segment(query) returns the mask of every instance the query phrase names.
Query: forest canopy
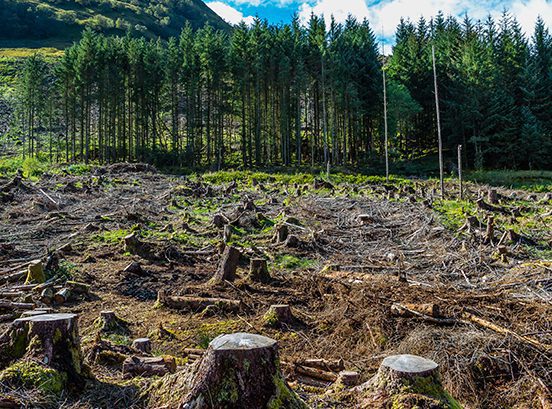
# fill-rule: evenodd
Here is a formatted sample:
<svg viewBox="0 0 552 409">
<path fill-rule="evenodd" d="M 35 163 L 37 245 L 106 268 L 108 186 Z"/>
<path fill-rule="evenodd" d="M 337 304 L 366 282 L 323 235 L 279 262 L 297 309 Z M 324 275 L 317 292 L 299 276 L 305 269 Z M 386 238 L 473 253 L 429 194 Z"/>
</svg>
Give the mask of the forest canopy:
<svg viewBox="0 0 552 409">
<path fill-rule="evenodd" d="M 221 168 L 230 166 L 317 165 L 331 164 L 353 166 L 381 163 L 384 154 L 382 69 L 386 71 L 390 161 L 409 160 L 435 154 L 437 147 L 436 115 L 431 50 L 435 46 L 444 150 L 448 163 L 454 163 L 457 145 L 463 145 L 465 166 L 476 168 L 551 168 L 552 160 L 552 36 L 542 20 L 537 20 L 533 35 L 526 37 L 515 18 L 505 12 L 500 20 L 475 21 L 467 17 L 461 21 L 439 14 L 433 20 L 401 21 L 396 31 L 396 43 L 391 56 L 383 56 L 370 23 L 349 18 L 345 23 L 327 22 L 314 15 L 304 27 L 296 18 L 290 24 L 272 25 L 258 18 L 250 27 L 242 23 L 229 32 L 207 26 L 196 31 L 188 23 L 179 36 L 165 41 L 140 38 L 107 36 L 86 29 L 80 41 L 68 49 L 60 60 L 51 64 L 38 55 L 24 60 L 14 95 L 17 110 L 8 137 L 28 155 L 46 154 L 56 161 L 100 161 L 142 160 L 160 165 Z"/>
</svg>

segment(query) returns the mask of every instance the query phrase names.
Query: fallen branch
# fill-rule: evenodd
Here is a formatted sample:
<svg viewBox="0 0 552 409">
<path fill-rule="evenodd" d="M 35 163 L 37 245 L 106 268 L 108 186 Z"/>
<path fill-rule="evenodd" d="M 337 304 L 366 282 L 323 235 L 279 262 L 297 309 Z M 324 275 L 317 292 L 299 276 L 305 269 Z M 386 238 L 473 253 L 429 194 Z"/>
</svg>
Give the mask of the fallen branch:
<svg viewBox="0 0 552 409">
<path fill-rule="evenodd" d="M 537 340 L 527 336 L 521 335 L 509 329 L 493 323 L 484 319 L 478 317 L 472 314 L 466 312 L 461 316 L 466 320 L 476 324 L 484 328 L 490 329 L 498 333 L 511 336 L 522 342 L 530 345 L 540 350 L 548 353 L 552 351 L 552 345 L 544 344 Z"/>
</svg>

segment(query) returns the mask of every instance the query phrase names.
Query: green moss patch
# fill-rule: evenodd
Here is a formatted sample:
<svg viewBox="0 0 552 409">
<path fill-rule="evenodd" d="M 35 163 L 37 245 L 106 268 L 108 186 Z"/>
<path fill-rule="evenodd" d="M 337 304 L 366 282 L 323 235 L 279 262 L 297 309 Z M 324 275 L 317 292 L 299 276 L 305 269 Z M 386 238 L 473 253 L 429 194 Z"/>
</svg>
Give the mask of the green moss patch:
<svg viewBox="0 0 552 409">
<path fill-rule="evenodd" d="M 42 365 L 34 361 L 19 361 L 4 370 L 0 374 L 0 381 L 14 388 L 37 389 L 46 395 L 59 395 L 65 387 L 67 380 L 67 375 L 54 369 Z"/>
</svg>

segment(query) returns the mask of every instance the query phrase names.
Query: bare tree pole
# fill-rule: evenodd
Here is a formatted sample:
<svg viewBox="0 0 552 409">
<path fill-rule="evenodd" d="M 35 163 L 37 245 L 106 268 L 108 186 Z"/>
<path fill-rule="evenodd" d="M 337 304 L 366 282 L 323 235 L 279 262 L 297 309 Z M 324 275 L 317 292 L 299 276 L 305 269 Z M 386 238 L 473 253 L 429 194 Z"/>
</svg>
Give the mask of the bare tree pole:
<svg viewBox="0 0 552 409">
<path fill-rule="evenodd" d="M 462 169 L 462 145 L 458 145 L 458 174 L 459 182 L 460 196 L 460 200 L 463 200 L 463 188 Z"/>
<path fill-rule="evenodd" d="M 437 122 L 438 136 L 439 163 L 440 173 L 440 183 L 441 197 L 444 198 L 444 174 L 442 144 L 442 140 L 440 118 L 440 113 L 438 92 L 437 75 L 436 69 L 435 52 L 435 48 L 432 44 L 432 58 L 433 62 L 434 82 L 435 91 L 436 111 Z"/>
<path fill-rule="evenodd" d="M 387 109 L 387 94 L 386 83 L 385 60 L 385 52 L 383 36 L 383 26 L 382 28 L 382 54 L 383 62 L 382 66 L 383 80 L 383 85 L 384 107 L 384 121 L 385 155 L 386 177 L 386 181 L 389 182 L 389 167 L 388 144 L 388 132 Z"/>
</svg>

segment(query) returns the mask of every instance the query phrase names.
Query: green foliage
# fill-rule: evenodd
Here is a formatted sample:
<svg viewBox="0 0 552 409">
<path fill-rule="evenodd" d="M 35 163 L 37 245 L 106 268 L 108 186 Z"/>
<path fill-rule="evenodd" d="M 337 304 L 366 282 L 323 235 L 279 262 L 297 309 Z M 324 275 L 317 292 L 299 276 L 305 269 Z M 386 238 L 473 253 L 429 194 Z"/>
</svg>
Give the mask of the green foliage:
<svg viewBox="0 0 552 409">
<path fill-rule="evenodd" d="M 274 267 L 278 269 L 291 270 L 303 270 L 315 267 L 319 264 L 316 261 L 311 259 L 298 257 L 290 254 L 280 254 L 275 257 L 274 263 Z"/>
<path fill-rule="evenodd" d="M 30 389 L 35 388 L 47 395 L 59 395 L 63 390 L 67 381 L 67 375 L 33 361 L 19 361 L 0 372 L 0 381 L 13 387 L 18 388 L 22 387 Z"/>
<path fill-rule="evenodd" d="M 117 244 L 121 242 L 124 237 L 131 233 L 129 230 L 121 229 L 117 229 L 119 230 L 104 231 L 94 235 L 93 238 L 96 241 L 107 244 Z"/>
<path fill-rule="evenodd" d="M 474 203 L 468 201 L 450 200 L 436 200 L 433 204 L 434 210 L 440 213 L 442 223 L 446 227 L 456 232 L 464 223 L 467 216 L 474 215 L 476 210 Z"/>
<path fill-rule="evenodd" d="M 552 191 L 552 171 L 522 171 L 500 170 L 488 171 L 478 171 L 470 172 L 465 175 L 467 179 L 482 184 L 486 184 L 494 186 L 516 189 L 523 189 L 538 192 L 548 192 Z"/>
</svg>

